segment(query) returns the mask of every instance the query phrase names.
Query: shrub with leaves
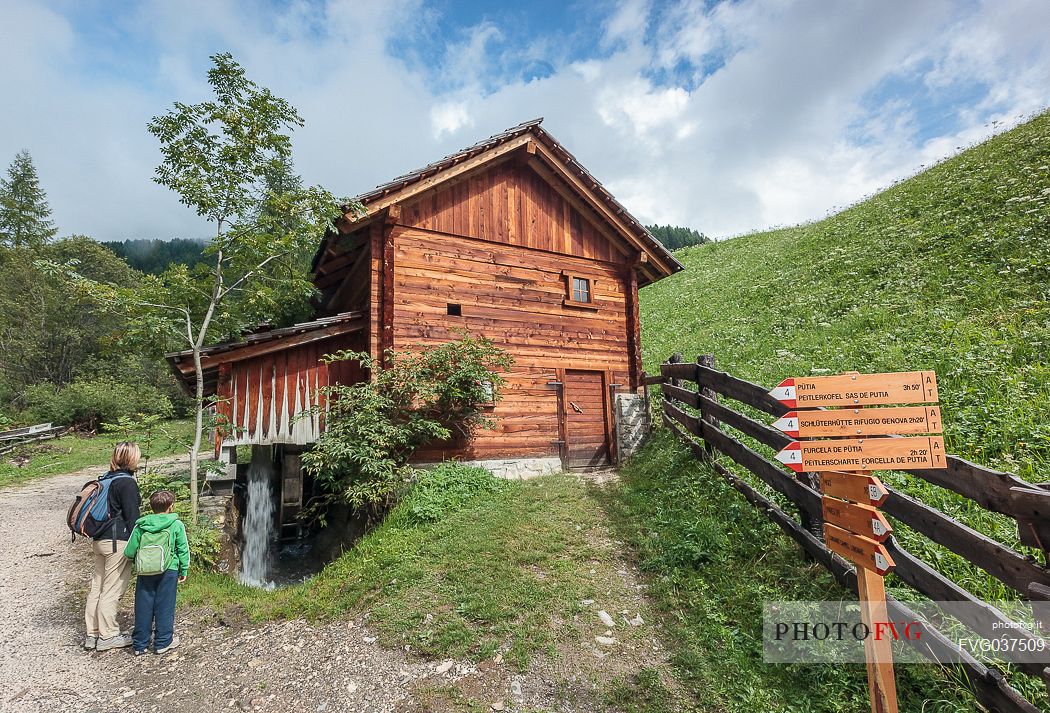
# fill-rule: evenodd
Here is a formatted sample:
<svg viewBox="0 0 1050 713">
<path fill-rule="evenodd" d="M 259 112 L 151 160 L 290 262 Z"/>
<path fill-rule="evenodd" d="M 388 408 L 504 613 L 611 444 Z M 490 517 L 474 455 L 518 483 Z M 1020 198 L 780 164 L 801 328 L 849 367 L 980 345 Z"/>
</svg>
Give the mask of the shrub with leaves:
<svg viewBox="0 0 1050 713">
<path fill-rule="evenodd" d="M 329 401 L 325 430 L 314 448 L 304 455 L 303 463 L 325 494 L 313 504 L 313 512 L 320 512 L 328 503 L 337 502 L 378 510 L 391 504 L 406 482 L 405 467 L 415 450 L 428 443 L 448 439 L 469 440 L 477 430 L 491 422 L 484 408 L 500 399 L 499 391 L 504 382 L 499 373 L 509 367 L 513 359 L 489 340 L 462 335 L 458 340 L 412 352 L 388 352 L 386 366 L 366 353 L 343 351 L 329 356 L 327 361 L 356 360 L 371 373 L 371 380 L 351 385 L 334 385 L 324 389 Z"/>
<path fill-rule="evenodd" d="M 209 518 L 194 519 L 191 515 L 191 507 L 189 483 L 187 478 L 175 475 L 146 471 L 137 476 L 143 503 L 143 515 L 150 511 L 148 502 L 151 495 L 160 490 L 169 490 L 175 494 L 176 500 L 174 511 L 178 514 L 186 526 L 192 567 L 206 569 L 216 566 L 220 553 L 220 530 Z"/>
<path fill-rule="evenodd" d="M 48 382 L 33 385 L 26 389 L 25 398 L 29 415 L 36 421 L 49 421 L 59 425 L 70 425 L 89 430 L 96 430 L 104 422 L 116 422 L 123 416 L 134 414 L 156 415 L 167 418 L 171 418 L 173 407 L 167 396 L 155 387 L 144 384 L 135 385 L 122 382 L 108 376 L 98 376 L 89 378 L 82 378 L 62 387 Z"/>
<path fill-rule="evenodd" d="M 399 506 L 400 517 L 412 524 L 423 524 L 442 520 L 467 505 L 479 496 L 500 493 L 508 487 L 509 481 L 497 477 L 484 468 L 448 461 L 432 469 L 416 471 L 416 483 Z"/>
</svg>

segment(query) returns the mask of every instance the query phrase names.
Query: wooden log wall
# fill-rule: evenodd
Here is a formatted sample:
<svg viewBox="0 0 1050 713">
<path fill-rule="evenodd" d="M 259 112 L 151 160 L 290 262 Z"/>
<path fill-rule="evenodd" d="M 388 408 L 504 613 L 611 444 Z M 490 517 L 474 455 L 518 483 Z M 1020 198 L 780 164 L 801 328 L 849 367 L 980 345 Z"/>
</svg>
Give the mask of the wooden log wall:
<svg viewBox="0 0 1050 713">
<path fill-rule="evenodd" d="M 724 430 L 722 423 L 776 451 L 791 442 L 791 437 L 714 399 L 716 393 L 778 417 L 787 410 L 768 395 L 768 389 L 698 363 L 669 363 L 662 364 L 660 382 L 664 393 L 663 422 L 701 458 L 709 458 L 712 449 L 731 458 L 797 507 L 802 520 L 821 516 L 821 493 Z M 944 513 L 889 487 L 889 495 L 882 508 L 887 515 L 966 559 L 1014 590 L 1022 598 L 1036 597 L 1031 592 L 1050 591 L 1050 571 L 1041 563 L 964 525 Z M 1045 495 L 1037 487 L 1011 476 L 950 456 L 945 471 L 920 471 L 912 474 L 947 487 L 989 509 L 1013 516 L 1019 523 L 1023 538 L 1023 524 L 1040 512 Z M 1015 626 L 1007 616 L 902 548 L 894 537 L 886 542 L 897 564 L 895 574 L 909 586 L 935 601 L 959 601 L 973 606 L 955 613 L 962 623 L 981 635 L 993 639 L 997 630 L 1009 629 L 1017 636 L 1031 638 L 1035 636 Z M 1035 707 L 1010 685 L 1001 673 L 953 647 L 947 639 L 937 634 L 918 649 L 925 655 L 952 652 L 963 681 L 984 705 L 995 711 L 1036 711 Z M 841 583 L 856 591 L 856 577 L 849 565 L 828 550 L 823 543 L 785 511 L 719 463 L 711 463 L 715 470 L 836 576 Z M 1010 657 L 1018 668 L 1050 684 L 1050 668 L 1019 655 Z M 890 611 L 909 612 L 898 602 L 890 601 Z M 953 482 L 946 472 L 961 475 L 961 483 Z M 696 385 L 697 390 L 686 388 L 683 379 Z M 978 495 L 982 481 L 990 486 Z"/>
<path fill-rule="evenodd" d="M 560 454 L 561 431 L 559 393 L 560 374 L 567 369 L 593 370 L 606 376 L 606 383 L 625 391 L 630 387 L 626 295 L 622 266 L 464 237 L 455 237 L 415 228 L 396 228 L 393 295 L 394 349 L 407 350 L 414 346 L 443 343 L 455 338 L 458 329 L 489 338 L 515 358 L 500 402 L 491 414 L 498 419 L 495 429 L 481 432 L 470 447 L 451 446 L 419 452 L 419 458 L 460 456 L 479 459 L 512 456 L 550 456 Z M 592 309 L 563 305 L 567 287 L 564 270 L 592 279 Z M 460 305 L 461 316 L 448 315 L 449 303 Z"/>
</svg>

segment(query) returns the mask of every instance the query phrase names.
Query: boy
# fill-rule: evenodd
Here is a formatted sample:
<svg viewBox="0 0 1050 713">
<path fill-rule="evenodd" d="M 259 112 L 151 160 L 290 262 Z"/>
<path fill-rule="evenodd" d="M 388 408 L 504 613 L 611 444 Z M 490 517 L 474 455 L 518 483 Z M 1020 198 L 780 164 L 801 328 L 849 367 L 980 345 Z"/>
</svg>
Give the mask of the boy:
<svg viewBox="0 0 1050 713">
<path fill-rule="evenodd" d="M 132 644 L 135 656 L 146 654 L 153 633 L 154 653 L 161 655 L 179 646 L 179 637 L 173 634 L 177 584 L 186 581 L 189 563 L 189 549 L 185 526 L 173 511 L 175 496 L 171 491 L 161 490 L 154 493 L 149 500 L 153 514 L 139 517 L 124 552 L 126 558 L 134 560 L 142 548 L 142 557 L 136 562 L 137 568 L 153 566 L 156 573 L 139 573 L 136 580 L 135 617 Z M 151 559 L 146 558 L 147 547 L 155 552 Z M 153 565 L 144 565 L 148 561 L 152 561 Z M 143 543 L 144 536 L 150 545 Z M 155 553 L 163 553 L 159 558 Z"/>
</svg>

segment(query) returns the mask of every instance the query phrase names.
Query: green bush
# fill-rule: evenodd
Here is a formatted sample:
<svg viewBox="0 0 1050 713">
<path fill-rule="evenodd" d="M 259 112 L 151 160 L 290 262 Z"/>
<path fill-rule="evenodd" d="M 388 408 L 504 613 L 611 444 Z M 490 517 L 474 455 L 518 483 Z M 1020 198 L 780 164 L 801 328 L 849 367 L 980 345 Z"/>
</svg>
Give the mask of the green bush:
<svg viewBox="0 0 1050 713">
<path fill-rule="evenodd" d="M 509 482 L 495 476 L 483 468 L 447 461 L 432 469 L 416 471 L 417 481 L 398 508 L 399 517 L 412 524 L 423 524 L 442 520 L 467 505 L 479 496 L 496 494 L 505 490 Z"/>
<path fill-rule="evenodd" d="M 190 549 L 191 567 L 210 569 L 218 562 L 220 551 L 220 530 L 207 518 L 199 518 L 195 524 L 190 512 L 190 494 L 188 480 L 178 476 L 146 471 L 140 474 L 137 478 L 141 493 L 143 506 L 142 511 L 144 515 L 150 512 L 148 501 L 151 495 L 160 490 L 169 490 L 174 493 L 176 498 L 175 511 L 186 526 L 187 534 Z"/>
<path fill-rule="evenodd" d="M 503 380 L 499 373 L 510 367 L 513 358 L 486 338 L 475 339 L 465 335 L 457 340 L 411 352 L 388 351 L 385 365 L 367 353 L 343 351 L 326 357 L 327 361 L 354 360 L 371 373 L 371 379 L 351 385 L 334 385 L 324 389 L 329 401 L 325 417 L 327 426 L 313 449 L 304 454 L 303 463 L 322 493 L 313 502 L 312 513 L 322 517 L 326 506 L 337 502 L 378 512 L 394 503 L 412 474 L 405 468 L 414 451 L 428 443 L 444 440 L 468 441 L 479 427 L 492 424 L 485 406 L 498 401 Z"/>
<path fill-rule="evenodd" d="M 25 391 L 26 413 L 36 422 L 49 421 L 58 425 L 70 425 L 90 430 L 96 430 L 102 422 L 116 422 L 123 416 L 136 413 L 170 417 L 173 410 L 171 400 L 154 386 L 124 383 L 107 376 L 79 379 L 65 386 L 60 387 L 48 382 L 32 385 Z"/>
</svg>

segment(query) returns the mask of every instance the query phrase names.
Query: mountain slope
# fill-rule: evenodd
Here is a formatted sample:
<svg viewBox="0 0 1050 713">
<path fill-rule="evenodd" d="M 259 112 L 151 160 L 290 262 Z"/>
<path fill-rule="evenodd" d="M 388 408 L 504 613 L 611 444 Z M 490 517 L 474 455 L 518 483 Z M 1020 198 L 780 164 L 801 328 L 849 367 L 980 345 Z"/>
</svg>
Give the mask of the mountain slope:
<svg viewBox="0 0 1050 713">
<path fill-rule="evenodd" d="M 641 303 L 645 365 L 651 373 L 671 352 L 680 351 L 690 360 L 700 353 L 713 353 L 720 368 L 769 386 L 788 376 L 822 372 L 933 369 L 938 373 L 949 451 L 1036 480 L 1050 480 L 1050 306 L 1050 114 L 1044 114 L 1026 124 L 967 151 L 848 210 L 814 224 L 746 236 L 678 252 L 688 270 L 642 290 Z"/>
<path fill-rule="evenodd" d="M 692 361 L 698 354 L 713 353 L 720 368 L 770 387 L 786 376 L 848 371 L 937 370 L 949 451 L 1041 483 L 1050 479 L 1050 306 L 1050 113 L 965 152 L 850 209 L 817 223 L 742 237 L 677 252 L 687 270 L 641 291 L 643 356 L 649 373 L 676 350 Z M 671 627 L 676 673 L 709 711 L 744 713 L 759 710 L 835 713 L 868 709 L 863 665 L 778 666 L 762 663 L 762 605 L 774 601 L 853 598 L 756 509 L 664 430 L 625 466 L 609 512 L 650 576 L 650 593 Z M 901 710 L 948 713 L 978 710 L 973 698 L 953 677 L 932 666 L 900 666 L 897 670 Z M 999 541 L 1018 545 L 1014 521 L 986 512 L 960 497 L 908 475 L 886 473 L 884 479 Z M 1001 583 L 952 553 L 902 526 L 894 532 L 905 547 L 981 598 L 995 600 L 1012 596 Z M 1011 670 L 1009 681 L 1044 710 L 1050 710 L 1043 683 Z M 897 596 L 909 591 L 891 574 L 886 585 Z"/>
</svg>

